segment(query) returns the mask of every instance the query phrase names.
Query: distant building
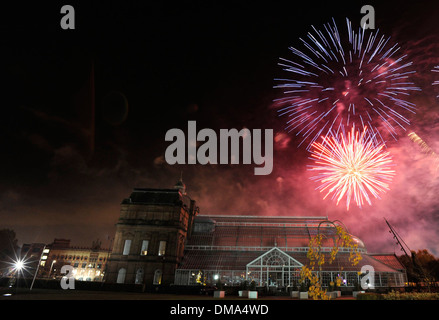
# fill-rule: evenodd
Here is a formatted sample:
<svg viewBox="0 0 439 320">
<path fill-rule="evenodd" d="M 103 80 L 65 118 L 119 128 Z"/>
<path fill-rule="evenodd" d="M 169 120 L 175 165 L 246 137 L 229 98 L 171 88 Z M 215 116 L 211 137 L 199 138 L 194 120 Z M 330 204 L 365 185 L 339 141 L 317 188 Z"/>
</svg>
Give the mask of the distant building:
<svg viewBox="0 0 439 320">
<path fill-rule="evenodd" d="M 184 285 L 213 284 L 219 281 L 229 285 L 237 285 L 244 281 L 255 281 L 258 286 L 287 287 L 298 283 L 300 268 L 310 262 L 306 256 L 310 237 L 317 234 L 318 228 L 325 238 L 322 249 L 327 252 L 331 250 L 335 233 L 335 227 L 327 221 L 327 217 L 284 217 L 217 215 L 198 215 L 199 210 L 194 201 L 187 196 L 184 183 L 180 180 L 173 189 L 134 189 L 129 198 L 122 200 L 120 217 L 116 226 L 116 233 L 109 264 L 106 282 L 152 285 Z M 405 269 L 394 254 L 368 254 L 364 243 L 358 238 L 353 236 L 363 257 L 359 265 L 353 266 L 348 262 L 350 248 L 340 248 L 336 260 L 331 264 L 326 263 L 322 270 L 323 285 L 326 286 L 338 276 L 344 278 L 344 286 L 351 287 L 360 282 L 360 270 L 363 265 L 373 266 L 375 287 L 403 287 L 407 281 Z"/>
<path fill-rule="evenodd" d="M 102 281 L 110 252 L 110 250 L 101 248 L 101 243 L 98 241 L 94 241 L 91 247 L 76 247 L 70 245 L 70 240 L 66 239 L 54 239 L 53 243 L 47 245 L 41 244 L 24 244 L 22 248 L 22 256 L 26 255 L 26 259 L 30 258 L 37 263 L 40 261 L 40 266 L 38 272 L 38 277 L 47 279 L 60 278 L 66 274 L 61 274 L 61 266 L 68 265 L 73 266 L 73 275 L 76 280 L 91 281 Z"/>
<path fill-rule="evenodd" d="M 30 244 L 23 244 L 20 251 L 20 257 L 25 259 L 26 261 L 30 261 L 34 262 L 34 261 L 38 262 L 45 249 L 46 245 L 43 243 L 32 243 Z"/>
</svg>

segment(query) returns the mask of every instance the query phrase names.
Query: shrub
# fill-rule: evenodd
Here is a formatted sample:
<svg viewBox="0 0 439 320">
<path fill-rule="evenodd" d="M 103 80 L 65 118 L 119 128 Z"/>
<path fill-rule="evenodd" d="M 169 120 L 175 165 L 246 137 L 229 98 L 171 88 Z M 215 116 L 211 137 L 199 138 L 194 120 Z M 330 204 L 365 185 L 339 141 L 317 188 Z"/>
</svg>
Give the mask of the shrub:
<svg viewBox="0 0 439 320">
<path fill-rule="evenodd" d="M 401 293 L 400 291 L 392 291 L 386 294 L 370 293 L 359 293 L 357 296 L 357 300 L 439 300 L 439 293 L 415 292 L 405 292 Z"/>
<path fill-rule="evenodd" d="M 401 293 L 398 291 L 393 291 L 393 290 L 387 294 L 384 294 L 383 296 L 385 300 L 439 300 L 439 293 L 416 292 L 405 292 Z"/>
<path fill-rule="evenodd" d="M 357 300 L 383 300 L 383 295 L 375 293 L 359 293 L 357 296 Z"/>
</svg>

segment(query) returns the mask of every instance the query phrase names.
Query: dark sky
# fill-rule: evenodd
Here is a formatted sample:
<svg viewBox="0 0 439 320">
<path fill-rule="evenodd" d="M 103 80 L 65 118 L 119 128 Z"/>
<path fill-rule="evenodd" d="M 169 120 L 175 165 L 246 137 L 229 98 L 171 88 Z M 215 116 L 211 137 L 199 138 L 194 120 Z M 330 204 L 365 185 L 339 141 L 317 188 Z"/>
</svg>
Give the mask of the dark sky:
<svg viewBox="0 0 439 320">
<path fill-rule="evenodd" d="M 296 215 L 301 216 L 328 215 L 330 219 L 341 219 L 351 231 L 362 238 L 371 251 L 399 251 L 387 231 L 383 217 L 389 218 L 412 250 L 426 248 L 437 255 L 439 206 L 437 176 L 428 157 L 424 156 L 406 137 L 390 146 L 399 167 L 392 189 L 370 207 L 348 211 L 329 200 L 324 201 L 309 178 L 306 168 L 308 153 L 299 147 L 294 137 L 283 132 L 284 122 L 270 106 L 279 93 L 273 89 L 274 78 L 279 77 L 278 57 L 288 56 L 288 46 L 297 45 L 313 25 L 320 26 L 334 18 L 342 24 L 347 16 L 358 26 L 361 18 L 360 9 L 365 3 L 375 6 L 377 28 L 401 44 L 419 71 L 419 85 L 428 85 L 418 100 L 419 111 L 413 120 L 413 128 L 439 153 L 436 100 L 431 87 L 430 67 L 439 63 L 437 15 L 439 7 L 432 2 L 395 1 L 367 2 L 223 1 L 107 1 L 68 2 L 75 8 L 76 30 L 61 30 L 61 4 L 40 2 L 2 6 L 0 21 L 1 44 L 2 112 L 0 133 L 0 226 L 14 229 L 20 242 L 50 242 L 55 238 L 70 238 L 73 244 L 88 245 L 97 238 L 108 244 L 118 218 L 120 202 L 136 187 L 172 187 L 182 171 L 189 195 L 198 201 L 202 214 Z M 204 128 L 271 128 L 278 136 L 275 146 L 273 173 L 267 176 L 253 176 L 254 165 L 169 165 L 164 162 L 165 134 L 171 127 L 186 130 L 187 120 L 196 120 L 199 129 Z M 91 130 L 91 76 L 92 65 L 94 69 L 95 116 L 94 130 Z M 125 116 L 118 113 L 121 93 L 126 97 L 128 108 Z"/>
</svg>

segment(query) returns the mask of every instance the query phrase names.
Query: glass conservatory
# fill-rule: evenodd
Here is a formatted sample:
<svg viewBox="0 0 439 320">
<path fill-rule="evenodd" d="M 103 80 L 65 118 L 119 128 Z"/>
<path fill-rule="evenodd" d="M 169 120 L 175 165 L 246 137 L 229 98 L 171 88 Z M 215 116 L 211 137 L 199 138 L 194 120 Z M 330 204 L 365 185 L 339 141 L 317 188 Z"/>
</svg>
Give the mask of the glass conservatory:
<svg viewBox="0 0 439 320">
<path fill-rule="evenodd" d="M 220 281 L 228 285 L 238 285 L 244 281 L 250 282 L 254 281 L 257 286 L 285 288 L 299 284 L 301 267 L 310 263 L 307 254 L 309 239 L 318 233 L 325 235 L 322 247 L 323 252 L 329 252 L 333 246 L 336 231 L 334 225 L 328 222 L 326 217 L 267 217 L 245 216 L 196 216 L 192 234 L 186 243 L 184 257 L 175 274 L 174 284 L 181 285 L 214 284 Z M 353 287 L 365 274 L 360 272 L 364 265 L 375 273 L 369 274 L 375 287 L 399 287 L 404 286 L 407 280 L 405 269 L 394 254 L 369 254 L 361 240 L 353 236 L 362 255 L 362 259 L 358 265 L 354 266 L 348 261 L 351 248 L 340 248 L 335 261 L 331 264 L 325 263 L 321 270 L 313 272 L 321 272 L 322 286 L 327 286 L 339 276 L 343 279 L 342 286 Z"/>
</svg>

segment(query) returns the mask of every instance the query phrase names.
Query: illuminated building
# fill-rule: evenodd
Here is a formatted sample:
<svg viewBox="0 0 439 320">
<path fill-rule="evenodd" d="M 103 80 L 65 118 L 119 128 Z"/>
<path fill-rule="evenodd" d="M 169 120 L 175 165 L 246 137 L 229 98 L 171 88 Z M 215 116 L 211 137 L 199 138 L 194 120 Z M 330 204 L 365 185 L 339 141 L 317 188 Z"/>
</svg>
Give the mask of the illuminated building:
<svg viewBox="0 0 439 320">
<path fill-rule="evenodd" d="M 39 271 L 38 273 L 40 278 L 48 278 L 46 279 L 60 278 L 65 275 L 60 273 L 62 266 L 67 265 L 73 266 L 73 275 L 76 280 L 89 281 L 102 281 L 104 274 L 110 251 L 106 249 L 101 248 L 99 241 L 94 241 L 91 247 L 76 247 L 70 245 L 70 240 L 66 239 L 55 239 L 53 243 L 46 246 L 42 253 Z"/>
<path fill-rule="evenodd" d="M 192 234 L 185 247 L 184 257 L 175 275 L 175 284 L 182 285 L 194 285 L 198 283 L 214 283 L 219 280 L 230 285 L 238 285 L 243 281 L 255 281 L 258 286 L 286 287 L 299 284 L 300 280 L 300 270 L 303 265 L 309 265 L 309 260 L 306 256 L 310 237 L 316 235 L 320 223 L 320 234 L 324 235 L 325 239 L 322 244 L 322 251 L 329 254 L 333 246 L 333 239 L 336 234 L 334 226 L 327 222 L 327 217 L 308 217 L 226 216 L 198 216 L 195 220 Z M 358 247 L 363 259 L 354 267 L 348 260 L 351 248 L 340 248 L 335 260 L 332 264 L 324 263 L 322 270 L 323 285 L 326 286 L 340 275 L 344 280 L 344 286 L 353 287 L 356 282 L 360 283 L 360 271 L 362 266 L 366 265 L 374 267 L 375 287 L 398 287 L 403 286 L 407 280 L 404 268 L 394 254 L 368 254 L 364 244 L 359 238 L 352 236 Z"/>
<path fill-rule="evenodd" d="M 134 189 L 130 197 L 123 200 L 110 261 L 107 281 L 121 283 L 151 285 L 186 285 L 215 284 L 218 280 L 228 285 L 238 285 L 244 281 L 254 281 L 259 286 L 285 288 L 299 283 L 301 266 L 309 264 L 307 252 L 310 238 L 319 232 L 324 235 L 321 251 L 330 253 L 336 233 L 334 226 L 327 221 L 327 217 L 316 216 L 300 217 L 291 216 L 277 217 L 261 216 L 199 215 L 195 202 L 186 195 L 184 184 L 180 181 L 173 189 Z M 407 280 L 405 269 L 394 254 L 369 254 L 363 242 L 359 238 L 352 236 L 363 258 L 358 265 L 352 266 L 348 259 L 351 248 L 340 248 L 335 261 L 331 264 L 324 264 L 321 271 L 322 284 L 326 286 L 337 277 L 343 277 L 343 286 L 353 288 L 361 279 L 360 271 L 362 266 L 373 266 L 375 287 L 403 287 Z"/>
<path fill-rule="evenodd" d="M 43 243 L 33 243 L 29 244 L 23 244 L 21 248 L 20 255 L 21 259 L 26 260 L 28 269 L 35 270 L 41 257 L 41 261 L 40 265 L 43 266 L 47 258 L 47 255 L 48 249 L 46 249 L 46 245 Z"/>
</svg>

